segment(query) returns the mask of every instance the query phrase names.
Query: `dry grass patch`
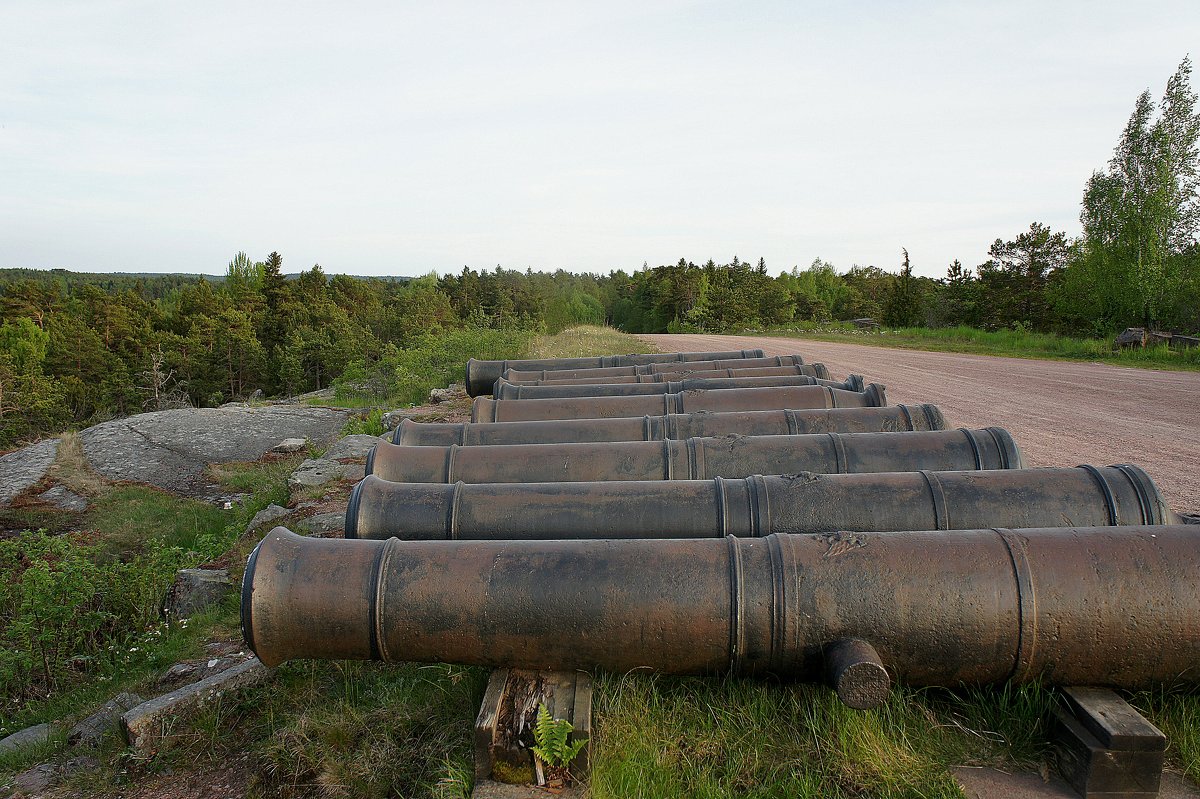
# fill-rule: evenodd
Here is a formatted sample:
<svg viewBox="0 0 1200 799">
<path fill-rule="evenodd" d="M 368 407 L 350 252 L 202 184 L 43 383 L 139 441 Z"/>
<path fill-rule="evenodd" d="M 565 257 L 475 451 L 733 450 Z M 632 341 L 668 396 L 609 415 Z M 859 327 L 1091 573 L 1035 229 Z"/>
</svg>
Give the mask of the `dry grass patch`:
<svg viewBox="0 0 1200 799">
<path fill-rule="evenodd" d="M 64 486 L 75 493 L 89 497 L 96 497 L 110 485 L 106 480 L 91 469 L 84 452 L 82 441 L 76 431 L 62 433 L 55 463 L 50 470 L 50 475 L 54 481 Z"/>
<path fill-rule="evenodd" d="M 571 328 L 552 336 L 536 336 L 530 348 L 530 358 L 547 358 L 578 357 L 653 352 L 658 350 L 635 336 L 621 332 L 611 327 L 585 325 Z"/>
</svg>

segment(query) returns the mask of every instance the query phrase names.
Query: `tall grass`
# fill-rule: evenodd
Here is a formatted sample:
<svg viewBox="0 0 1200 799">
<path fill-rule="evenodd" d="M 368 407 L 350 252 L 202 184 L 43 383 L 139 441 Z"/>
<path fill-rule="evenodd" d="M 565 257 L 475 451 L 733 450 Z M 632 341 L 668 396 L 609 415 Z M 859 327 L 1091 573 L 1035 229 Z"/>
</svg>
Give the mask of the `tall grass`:
<svg viewBox="0 0 1200 799">
<path fill-rule="evenodd" d="M 538 336 L 533 340 L 528 357 L 533 358 L 553 358 L 610 355 L 658 351 L 653 346 L 632 335 L 622 332 L 610 327 L 590 325 L 581 325 L 563 331 L 553 336 Z"/>
<path fill-rule="evenodd" d="M 1036 768 L 1044 761 L 1048 749 L 1043 723 L 1054 700 L 1050 691 L 1034 686 L 968 691 L 894 689 L 886 705 L 871 711 L 854 711 L 841 704 L 832 691 L 821 686 L 730 679 L 672 678 L 639 674 L 598 678 L 592 760 L 592 792 L 599 799 L 607 797 L 961 797 L 948 767 L 959 764 Z"/>
</svg>

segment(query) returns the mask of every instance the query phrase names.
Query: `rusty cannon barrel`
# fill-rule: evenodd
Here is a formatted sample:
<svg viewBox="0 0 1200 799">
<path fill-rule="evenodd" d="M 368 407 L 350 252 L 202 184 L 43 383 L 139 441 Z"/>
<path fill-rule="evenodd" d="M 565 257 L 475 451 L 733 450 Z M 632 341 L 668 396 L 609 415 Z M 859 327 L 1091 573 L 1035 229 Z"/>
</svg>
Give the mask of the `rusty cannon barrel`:
<svg viewBox="0 0 1200 799">
<path fill-rule="evenodd" d="M 949 427 L 939 409 L 931 404 L 861 408 L 749 411 L 725 413 L 702 413 L 602 419 L 570 419 L 523 422 L 497 422 L 423 423 L 404 418 L 393 433 L 392 443 L 414 446 L 463 446 L 614 441 L 654 441 L 728 435 L 794 435 L 833 432 L 889 432 L 943 430 Z"/>
<path fill-rule="evenodd" d="M 505 400 L 476 397 L 472 407 L 472 422 L 528 421 L 533 420 L 630 417 L 650 415 L 759 410 L 861 407 L 878 407 L 887 405 L 884 387 L 880 384 L 867 384 L 862 392 L 843 390 L 818 385 L 710 390 L 694 390 L 677 393 L 650 395 Z"/>
<path fill-rule="evenodd" d="M 537 399 L 574 397 L 639 396 L 676 393 L 697 390 L 724 390 L 742 388 L 756 388 L 782 386 L 819 385 L 850 391 L 862 391 L 865 387 L 865 379 L 860 375 L 851 375 L 844 381 L 827 380 L 805 375 L 784 375 L 778 376 L 686 379 L 660 382 L 605 384 L 567 384 L 517 385 L 509 383 L 502 378 L 498 380 L 494 390 L 494 398 L 499 399 Z"/>
<path fill-rule="evenodd" d="M 1022 469 L 1023 465 L 1019 450 L 1008 431 L 994 427 L 977 430 L 965 429 L 915 433 L 835 433 L 800 435 L 750 436 L 733 435 L 658 441 L 460 446 L 410 446 L 380 443 L 369 452 L 365 472 L 395 483 L 483 483 L 675 480 L 703 480 L 718 477 L 746 477 L 758 474 L 894 472 L 900 471 Z"/>
<path fill-rule="evenodd" d="M 465 386 L 470 397 L 489 393 L 496 380 L 508 369 L 531 371 L 627 366 L 655 363 L 748 359 L 764 357 L 761 349 L 715 352 L 655 353 L 569 358 L 502 360 L 484 360 L 468 359 L 465 369 Z"/>
<path fill-rule="evenodd" d="M 564 380 L 581 382 L 587 380 L 705 370 L 785 367 L 804 365 L 804 359 L 799 355 L 780 355 L 754 358 L 740 358 L 702 361 L 660 362 L 635 365 L 595 368 L 543 370 L 532 370 L 506 369 L 500 376 L 514 383 L 547 380 Z"/>
<path fill-rule="evenodd" d="M 849 474 L 798 474 L 709 480 L 452 484 L 393 483 L 369 475 L 355 487 L 347 508 L 346 537 L 421 539 L 497 539 L 759 537 L 774 533 L 808 533 L 926 529 L 967 529 L 990 524 L 1007 527 L 1029 527 L 1161 524 L 1177 521 L 1150 478 L 1137 466 L 1122 466 L 973 471 L 929 471 Z"/>
<path fill-rule="evenodd" d="M 802 375 L 824 379 L 831 379 L 831 375 L 824 363 L 817 363 L 788 366 L 770 367 L 687 370 L 618 376 L 614 377 L 552 378 L 532 380 L 524 379 L 515 379 L 510 375 L 501 377 L 497 384 L 532 385 L 552 386 L 567 384 L 612 384 L 635 383 L 657 383 L 688 379 L 766 377 Z"/>
<path fill-rule="evenodd" d="M 886 700 L 890 677 L 917 687 L 1033 681 L 1135 688 L 1160 683 L 1195 682 L 1200 676 L 1200 525 L 1039 529 L 985 529 L 828 535 L 772 535 L 761 539 L 612 541 L 357 541 L 301 537 L 279 527 L 271 530 L 250 556 L 242 583 L 242 630 L 246 643 L 268 667 L 296 658 L 444 662 L 494 667 L 603 670 L 618 673 L 647 668 L 670 674 L 776 675 L 791 680 L 828 681 L 847 705 L 866 709 Z"/>
</svg>

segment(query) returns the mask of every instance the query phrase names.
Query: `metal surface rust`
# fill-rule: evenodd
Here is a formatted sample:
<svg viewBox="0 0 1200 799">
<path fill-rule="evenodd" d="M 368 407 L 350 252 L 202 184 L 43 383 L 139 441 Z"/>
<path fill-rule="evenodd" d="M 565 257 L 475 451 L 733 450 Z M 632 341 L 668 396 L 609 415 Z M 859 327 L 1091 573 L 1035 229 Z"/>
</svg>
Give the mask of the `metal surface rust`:
<svg viewBox="0 0 1200 799">
<path fill-rule="evenodd" d="M 804 359 L 798 355 L 780 355 L 767 357 L 675 362 L 662 362 L 637 365 L 595 368 L 543 370 L 532 370 L 506 369 L 500 376 L 513 382 L 526 382 L 534 380 L 566 380 L 577 382 L 593 379 L 610 377 L 662 374 L 700 370 L 766 368 L 804 365 Z"/>
<path fill-rule="evenodd" d="M 484 360 L 468 359 L 465 369 L 465 385 L 469 396 L 476 396 L 490 392 L 493 385 L 506 369 L 527 370 L 568 370 L 572 369 L 640 365 L 654 363 L 749 359 L 764 357 L 761 349 L 715 352 L 690 352 L 656 353 L 570 358 L 503 360 Z"/>
<path fill-rule="evenodd" d="M 504 400 L 476 397 L 472 409 L 472 422 L 522 421 L 556 419 L 604 418 L 691 413 L 706 411 L 722 412 L 756 410 L 855 407 L 879 407 L 887 404 L 883 385 L 871 383 L 861 392 L 849 391 L 820 386 L 791 386 L 714 390 L 694 390 L 677 393 L 657 395 Z"/>
<path fill-rule="evenodd" d="M 682 414 L 602 419 L 574 419 L 516 422 L 423 423 L 404 418 L 393 433 L 393 444 L 447 446 L 453 444 L 463 446 L 616 441 L 653 441 L 734 434 L 743 435 L 787 435 L 838 432 L 889 432 L 943 430 L 949 427 L 939 409 L 932 404 L 877 407 L 792 410 L 775 410 Z"/>
<path fill-rule="evenodd" d="M 348 506 L 345 528 L 347 538 L 427 540 L 446 539 L 499 539 L 760 537 L 775 533 L 819 533 L 845 531 L 948 530 L 986 526 L 1033 527 L 1164 524 L 1178 521 L 1147 474 L 1136 466 L 1121 466 L 967 471 L 931 471 L 848 474 L 799 474 L 704 480 L 451 484 L 392 483 L 371 475 L 356 485 Z"/>
<path fill-rule="evenodd" d="M 543 379 L 514 378 L 510 369 L 510 374 L 500 377 L 501 381 L 516 385 L 602 384 L 625 383 L 644 383 L 665 382 L 675 380 L 726 377 L 768 377 L 798 375 L 830 379 L 831 375 L 827 367 L 821 363 L 787 366 L 746 368 L 700 369 L 689 369 L 675 371 L 602 377 L 550 377 Z"/>
<path fill-rule="evenodd" d="M 770 376 L 723 378 L 687 378 L 680 380 L 637 383 L 602 384 L 581 384 L 563 383 L 536 385 L 512 384 L 503 379 L 498 380 L 493 390 L 493 396 L 497 399 L 531 399 L 600 396 L 625 396 L 666 394 L 694 390 L 725 390 L 739 388 L 754 388 L 784 386 L 819 385 L 850 391 L 862 391 L 865 385 L 862 375 L 851 375 L 844 381 L 827 380 L 805 375 Z"/>
<path fill-rule="evenodd" d="M 952 686 L 1041 680 L 1051 684 L 1129 687 L 1196 681 L 1200 674 L 1200 580 L 1200 528 L 1182 525 L 1040 529 L 993 529 L 648 541 L 355 541 L 301 537 L 276 527 L 250 556 L 243 580 L 242 621 L 244 639 L 268 667 L 296 658 L 368 659 L 540 669 L 651 670 L 675 674 L 777 675 L 787 679 L 821 681 L 836 667 L 829 656 L 841 641 L 864 641 L 872 651 L 850 652 L 849 667 L 876 659 L 898 681 L 912 685 Z M 872 674 L 855 681 L 870 696 Z"/>
<path fill-rule="evenodd" d="M 746 477 L 758 474 L 891 472 L 928 470 L 1015 469 L 1024 467 L 1018 448 L 1008 432 L 1000 428 L 908 433 L 833 433 L 800 435 L 696 437 L 683 440 L 478 446 L 411 446 L 380 443 L 368 454 L 366 473 L 397 483 L 489 483 L 642 480 L 699 480 L 717 477 Z"/>
</svg>

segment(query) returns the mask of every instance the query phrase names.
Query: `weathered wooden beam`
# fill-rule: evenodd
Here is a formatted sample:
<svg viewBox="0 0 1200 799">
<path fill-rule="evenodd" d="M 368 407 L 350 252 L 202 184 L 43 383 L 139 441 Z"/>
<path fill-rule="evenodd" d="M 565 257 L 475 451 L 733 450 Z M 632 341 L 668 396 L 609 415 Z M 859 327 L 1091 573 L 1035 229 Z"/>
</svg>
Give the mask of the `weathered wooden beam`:
<svg viewBox="0 0 1200 799">
<path fill-rule="evenodd" d="M 1165 735 L 1113 691 L 1101 688 L 1071 687 L 1062 690 L 1067 708 L 1055 708 L 1051 736 L 1058 753 L 1059 769 L 1067 781 L 1085 799 L 1153 799 L 1158 796 L 1166 744 Z"/>
</svg>

